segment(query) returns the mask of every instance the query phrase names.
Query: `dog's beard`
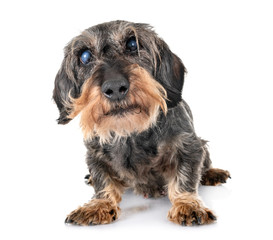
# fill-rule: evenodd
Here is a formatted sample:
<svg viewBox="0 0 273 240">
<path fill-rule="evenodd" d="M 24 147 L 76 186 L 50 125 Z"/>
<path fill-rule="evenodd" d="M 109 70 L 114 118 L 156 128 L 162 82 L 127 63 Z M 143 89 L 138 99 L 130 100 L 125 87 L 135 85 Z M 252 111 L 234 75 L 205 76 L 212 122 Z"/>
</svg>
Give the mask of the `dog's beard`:
<svg viewBox="0 0 273 240">
<path fill-rule="evenodd" d="M 130 88 L 125 100 L 118 103 L 112 103 L 103 96 L 99 86 L 94 86 L 94 79 L 91 78 L 84 84 L 80 98 L 75 99 L 71 99 L 71 112 L 68 118 L 73 118 L 81 112 L 81 127 L 83 131 L 85 139 L 91 139 L 94 137 L 99 137 L 101 143 L 110 142 L 113 138 L 115 139 L 128 136 L 134 132 L 139 133 L 146 130 L 154 124 L 161 109 L 166 115 L 167 109 L 166 100 L 167 98 L 165 89 L 144 69 L 135 64 L 127 68 L 129 78 Z"/>
</svg>

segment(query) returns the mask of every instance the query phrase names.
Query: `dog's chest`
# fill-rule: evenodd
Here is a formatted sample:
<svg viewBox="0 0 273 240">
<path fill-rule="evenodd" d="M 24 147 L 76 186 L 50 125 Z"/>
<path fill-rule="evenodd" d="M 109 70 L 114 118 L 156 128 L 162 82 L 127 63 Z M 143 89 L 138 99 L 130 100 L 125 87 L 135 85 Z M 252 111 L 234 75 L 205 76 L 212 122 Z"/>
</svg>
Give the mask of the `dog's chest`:
<svg viewBox="0 0 273 240">
<path fill-rule="evenodd" d="M 150 131 L 138 136 L 128 138 L 124 141 L 122 141 L 118 144 L 112 145 L 110 153 L 110 164 L 111 166 L 125 182 L 132 186 L 139 185 L 163 185 L 166 179 L 171 173 L 175 167 L 170 160 L 174 154 L 173 150 L 169 148 L 169 145 L 161 140 L 156 132 Z"/>
<path fill-rule="evenodd" d="M 140 137 L 130 137 L 116 145 L 112 146 L 111 154 L 111 158 L 112 166 L 117 169 L 121 171 L 130 173 L 134 175 L 138 175 L 146 169 L 150 168 L 152 164 L 152 159 L 156 158 L 158 154 L 158 147 L 156 142 L 149 139 L 153 136 L 144 136 Z"/>
</svg>

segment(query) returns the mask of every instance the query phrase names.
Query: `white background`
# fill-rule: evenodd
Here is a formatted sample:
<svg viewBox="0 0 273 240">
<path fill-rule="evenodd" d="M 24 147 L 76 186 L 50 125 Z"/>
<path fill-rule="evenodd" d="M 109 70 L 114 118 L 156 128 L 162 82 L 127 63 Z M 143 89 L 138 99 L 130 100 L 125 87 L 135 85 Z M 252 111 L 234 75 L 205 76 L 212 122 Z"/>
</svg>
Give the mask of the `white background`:
<svg viewBox="0 0 273 240">
<path fill-rule="evenodd" d="M 264 239 L 272 239 L 271 223 L 273 219 L 272 202 L 272 128 L 273 116 L 272 112 L 273 52 L 273 8 L 270 1 L 230 1 L 147 1 L 138 0 L 117 1 L 78 1 L 0 1 L 0 24 L 1 28 L 0 45 L 0 102 L 1 106 L 0 149 L 0 239 L 169 239 L 173 238 L 186 239 L 234 239 L 264 236 Z M 147 200 L 127 192 L 121 204 L 123 212 L 120 220 L 113 224 L 103 226 L 87 227 L 66 226 L 63 221 L 68 213 L 89 200 L 93 193 L 92 188 L 85 185 L 83 179 L 87 171 L 85 160 L 85 150 L 77 119 L 65 126 L 57 125 L 55 120 L 58 116 L 58 111 L 52 100 L 53 81 L 63 58 L 63 48 L 67 42 L 86 28 L 99 23 L 118 19 L 150 23 L 176 54 L 182 59 L 188 70 L 184 87 L 183 96 L 192 108 L 197 134 L 210 141 L 210 150 L 214 166 L 230 170 L 232 177 L 226 185 L 215 187 L 200 187 L 200 194 L 204 201 L 218 215 L 218 222 L 209 226 L 193 227 L 181 227 L 168 222 L 166 218 L 170 204 L 168 199 Z"/>
</svg>

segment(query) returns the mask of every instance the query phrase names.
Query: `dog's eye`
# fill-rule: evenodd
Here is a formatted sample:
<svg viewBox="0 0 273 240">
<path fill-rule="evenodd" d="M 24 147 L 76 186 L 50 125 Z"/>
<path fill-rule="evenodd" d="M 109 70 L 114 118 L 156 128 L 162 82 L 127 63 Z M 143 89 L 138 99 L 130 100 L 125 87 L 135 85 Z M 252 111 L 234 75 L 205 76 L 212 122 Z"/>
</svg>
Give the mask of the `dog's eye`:
<svg viewBox="0 0 273 240">
<path fill-rule="evenodd" d="M 136 51 L 137 49 L 137 43 L 135 37 L 130 37 L 132 38 L 129 38 L 126 44 L 126 49 L 132 52 Z"/>
<path fill-rule="evenodd" d="M 81 62 L 86 65 L 87 64 L 90 62 L 91 58 L 92 55 L 90 50 L 86 50 L 81 54 L 80 58 Z"/>
</svg>

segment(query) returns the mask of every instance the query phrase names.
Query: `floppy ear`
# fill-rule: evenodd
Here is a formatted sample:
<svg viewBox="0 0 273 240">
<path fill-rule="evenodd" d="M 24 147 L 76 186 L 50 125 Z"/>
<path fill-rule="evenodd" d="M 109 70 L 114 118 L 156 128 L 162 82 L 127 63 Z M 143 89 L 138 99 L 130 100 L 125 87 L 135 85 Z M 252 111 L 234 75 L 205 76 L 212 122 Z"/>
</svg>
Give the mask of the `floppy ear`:
<svg viewBox="0 0 273 240">
<path fill-rule="evenodd" d="M 78 88 L 76 83 L 68 77 L 68 75 L 65 70 L 65 63 L 66 59 L 64 59 L 61 67 L 56 76 L 55 81 L 55 86 L 53 92 L 53 98 L 59 110 L 60 114 L 59 118 L 57 120 L 59 125 L 60 124 L 64 124 L 68 123 L 71 119 L 68 116 L 71 109 L 69 107 L 70 100 L 69 98 L 70 96 L 74 98 L 75 98 L 78 92 Z"/>
<path fill-rule="evenodd" d="M 184 82 L 184 74 L 186 73 L 186 69 L 183 64 L 179 57 L 178 57 L 173 53 L 171 51 L 165 42 L 164 44 L 163 42 L 162 48 L 160 52 L 160 59 L 158 60 L 159 64 L 157 73 L 156 74 L 158 81 L 160 82 L 167 92 L 167 96 L 169 101 L 167 101 L 167 105 L 169 109 L 176 106 L 182 99 L 182 90 Z"/>
</svg>

